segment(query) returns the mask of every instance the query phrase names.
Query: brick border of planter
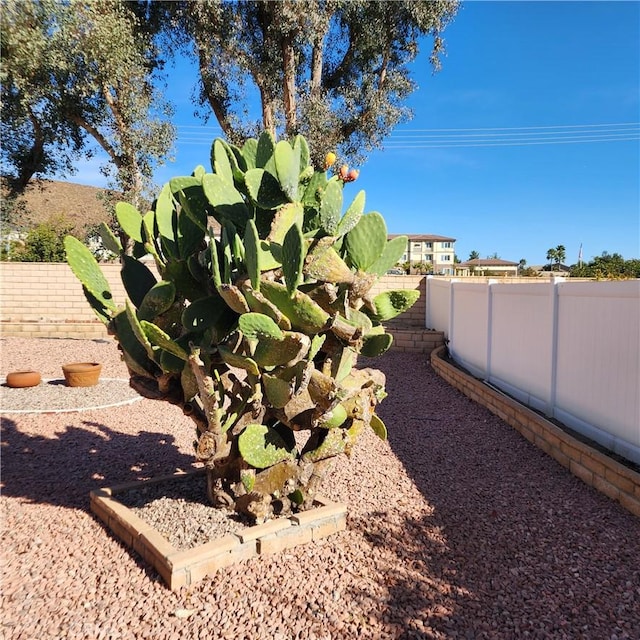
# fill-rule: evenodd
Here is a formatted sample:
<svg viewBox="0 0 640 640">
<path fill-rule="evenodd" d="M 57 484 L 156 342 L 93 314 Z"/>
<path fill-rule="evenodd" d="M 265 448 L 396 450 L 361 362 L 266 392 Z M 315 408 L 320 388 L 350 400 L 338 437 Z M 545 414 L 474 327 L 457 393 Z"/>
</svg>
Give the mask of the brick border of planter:
<svg viewBox="0 0 640 640">
<path fill-rule="evenodd" d="M 519 402 L 497 391 L 445 360 L 446 347 L 441 347 L 431 352 L 430 361 L 435 371 L 446 381 L 474 401 L 482 405 L 518 431 L 526 439 L 552 457 L 584 482 L 615 501 L 636 516 L 640 517 L 640 474 L 580 440 L 575 438 L 551 422 Z"/>
<path fill-rule="evenodd" d="M 117 494 L 144 486 L 205 474 L 205 469 L 196 469 L 146 480 L 98 489 L 90 493 L 90 509 L 125 545 L 134 550 L 156 570 L 171 590 L 190 585 L 216 573 L 220 569 L 258 555 L 265 555 L 324 538 L 332 534 L 346 529 L 346 504 L 332 502 L 322 497 L 315 497 L 319 506 L 311 510 L 244 529 L 234 534 L 230 534 L 190 549 L 178 550 L 160 533 L 117 499 Z"/>
</svg>

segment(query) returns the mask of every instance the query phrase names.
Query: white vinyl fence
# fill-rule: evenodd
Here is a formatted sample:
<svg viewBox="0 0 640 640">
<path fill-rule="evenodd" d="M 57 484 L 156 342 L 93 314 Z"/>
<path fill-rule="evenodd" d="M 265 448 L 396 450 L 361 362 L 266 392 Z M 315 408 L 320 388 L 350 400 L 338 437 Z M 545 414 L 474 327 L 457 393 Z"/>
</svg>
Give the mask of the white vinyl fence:
<svg viewBox="0 0 640 640">
<path fill-rule="evenodd" d="M 484 282 L 469 282 L 429 277 L 426 286 L 426 327 L 446 332 L 451 357 L 474 375 L 548 416 L 554 418 L 619 455 L 640 464 L 640 280 L 595 282 L 569 281 L 559 278 L 550 282 L 505 283 L 495 280 Z"/>
</svg>

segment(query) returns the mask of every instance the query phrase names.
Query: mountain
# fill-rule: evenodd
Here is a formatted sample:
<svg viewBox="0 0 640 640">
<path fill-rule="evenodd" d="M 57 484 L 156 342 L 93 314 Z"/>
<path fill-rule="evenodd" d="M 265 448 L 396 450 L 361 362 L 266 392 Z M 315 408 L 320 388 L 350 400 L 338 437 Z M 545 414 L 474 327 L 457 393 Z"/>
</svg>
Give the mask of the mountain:
<svg viewBox="0 0 640 640">
<path fill-rule="evenodd" d="M 10 221 L 11 226 L 24 231 L 55 216 L 63 216 L 66 221 L 73 225 L 75 233 L 82 237 L 90 227 L 97 225 L 103 221 L 109 223 L 114 205 L 101 200 L 99 196 L 107 198 L 111 192 L 103 188 L 94 187 L 70 182 L 47 180 L 34 180 L 28 185 L 24 194 L 18 198 L 11 214 Z M 3 199 L 6 193 L 6 189 L 3 182 L 2 189 Z"/>
</svg>

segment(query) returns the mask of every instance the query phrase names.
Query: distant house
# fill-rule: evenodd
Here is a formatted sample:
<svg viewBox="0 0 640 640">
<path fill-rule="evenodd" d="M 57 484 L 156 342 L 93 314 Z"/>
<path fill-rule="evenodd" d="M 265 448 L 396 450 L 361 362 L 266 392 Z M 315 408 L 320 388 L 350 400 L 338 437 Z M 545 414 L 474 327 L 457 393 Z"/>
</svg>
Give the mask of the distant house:
<svg viewBox="0 0 640 640">
<path fill-rule="evenodd" d="M 408 262 L 413 270 L 415 264 L 435 274 L 454 275 L 455 265 L 455 238 L 433 235 L 390 234 L 388 239 L 392 239 L 400 235 L 407 235 L 408 239 L 406 251 L 399 262 Z"/>
<path fill-rule="evenodd" d="M 493 258 L 475 259 L 456 264 L 455 269 L 456 275 L 467 276 L 475 275 L 478 276 L 507 276 L 514 277 L 518 275 L 518 271 L 519 263 Z"/>
</svg>

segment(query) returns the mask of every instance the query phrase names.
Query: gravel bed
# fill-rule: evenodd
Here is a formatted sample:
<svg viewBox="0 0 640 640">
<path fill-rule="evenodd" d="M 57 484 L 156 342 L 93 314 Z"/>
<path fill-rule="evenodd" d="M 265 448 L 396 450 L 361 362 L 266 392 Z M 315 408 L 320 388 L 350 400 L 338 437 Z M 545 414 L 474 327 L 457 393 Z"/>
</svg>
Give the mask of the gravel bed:
<svg viewBox="0 0 640 640">
<path fill-rule="evenodd" d="M 209 506 L 206 493 L 206 481 L 204 476 L 191 476 L 178 481 L 171 480 L 130 490 L 117 494 L 116 499 L 129 508 L 139 517 L 158 531 L 177 549 L 182 550 L 201 545 L 222 536 L 240 531 L 252 524 L 235 513 Z"/>
<path fill-rule="evenodd" d="M 338 458 L 323 488 L 325 496 L 349 504 L 348 529 L 319 542 L 271 556 L 253 558 L 172 594 L 152 568 L 117 540 L 89 512 L 89 490 L 192 468 L 194 425 L 175 407 L 145 399 L 127 406 L 62 414 L 7 414 L 2 417 L 2 494 L 0 499 L 2 590 L 0 598 L 1 637 L 7 640 L 135 639 L 176 640 L 187 638 L 270 640 L 554 638 L 607 640 L 640 639 L 640 520 L 580 481 L 497 418 L 449 386 L 432 371 L 424 356 L 391 352 L 375 362 L 387 374 L 389 395 L 379 410 L 389 429 L 388 443 L 367 432 L 349 459 Z M 102 362 L 104 377 L 125 377 L 114 343 L 106 341 L 41 340 L 0 339 L 2 375 L 20 368 L 38 368 L 44 377 L 60 376 L 60 362 L 89 359 Z"/>
<path fill-rule="evenodd" d="M 107 379 L 101 378 L 96 385 L 87 387 L 71 387 L 67 386 L 64 379 L 52 379 L 44 380 L 37 386 L 26 388 L 11 388 L 4 383 L 0 385 L 0 407 L 3 413 L 29 413 L 58 411 L 63 412 L 81 411 L 93 408 L 104 408 L 134 402 L 141 399 L 138 393 L 130 388 L 128 379 Z"/>
</svg>

